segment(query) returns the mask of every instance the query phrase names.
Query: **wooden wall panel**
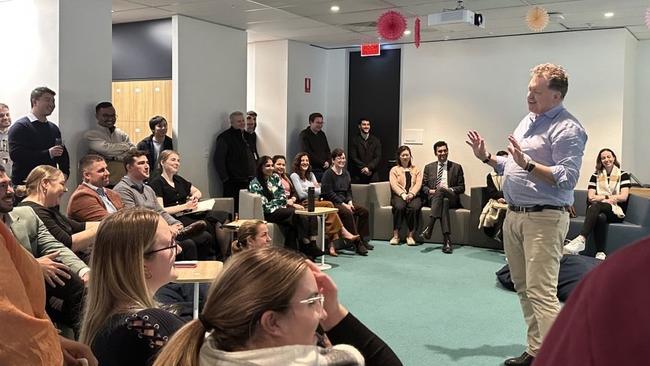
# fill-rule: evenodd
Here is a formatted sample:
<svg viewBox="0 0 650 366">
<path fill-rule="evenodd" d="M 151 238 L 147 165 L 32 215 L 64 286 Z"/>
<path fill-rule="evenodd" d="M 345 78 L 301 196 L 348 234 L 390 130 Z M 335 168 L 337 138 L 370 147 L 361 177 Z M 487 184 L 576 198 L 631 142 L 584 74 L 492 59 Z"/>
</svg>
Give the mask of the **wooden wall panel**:
<svg viewBox="0 0 650 366">
<path fill-rule="evenodd" d="M 132 142 L 136 143 L 140 141 L 151 133 L 149 127 L 148 122 L 151 117 L 158 115 L 165 117 L 168 122 L 168 134 L 171 138 L 174 127 L 174 123 L 172 113 L 172 80 L 143 80 L 141 81 L 116 81 L 112 83 L 112 102 L 116 110 L 118 116 L 116 125 L 128 134 Z"/>
</svg>

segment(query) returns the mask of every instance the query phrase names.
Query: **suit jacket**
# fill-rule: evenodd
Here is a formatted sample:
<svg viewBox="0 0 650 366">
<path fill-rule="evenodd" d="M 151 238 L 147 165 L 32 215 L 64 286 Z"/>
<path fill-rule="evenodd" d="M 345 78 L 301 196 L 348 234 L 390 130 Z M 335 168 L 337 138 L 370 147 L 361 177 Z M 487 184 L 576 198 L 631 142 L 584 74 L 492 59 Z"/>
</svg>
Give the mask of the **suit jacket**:
<svg viewBox="0 0 650 366">
<path fill-rule="evenodd" d="M 448 161 L 447 166 L 447 178 L 448 188 L 458 195 L 464 193 L 465 189 L 464 175 L 463 170 L 461 165 L 452 161 Z M 429 190 L 435 188 L 438 168 L 438 162 L 436 161 L 426 165 L 424 170 L 422 188 L 422 193 L 428 197 Z"/>
<path fill-rule="evenodd" d="M 67 209 L 67 216 L 72 219 L 82 222 L 93 221 L 100 221 L 109 214 L 103 201 L 99 196 L 99 194 L 91 188 L 82 183 L 76 189 L 70 197 Z M 123 209 L 124 205 L 118 193 L 109 189 L 104 189 L 108 198 L 117 210 Z"/>
<path fill-rule="evenodd" d="M 72 272 L 79 274 L 82 269 L 84 273 L 88 270 L 88 266 L 70 249 L 54 238 L 32 208 L 27 206 L 20 206 L 13 209 L 8 215 L 6 223 L 10 228 L 19 243 L 29 251 L 36 259 L 52 252 L 59 252 L 59 260 L 64 264 L 68 266 Z"/>
</svg>

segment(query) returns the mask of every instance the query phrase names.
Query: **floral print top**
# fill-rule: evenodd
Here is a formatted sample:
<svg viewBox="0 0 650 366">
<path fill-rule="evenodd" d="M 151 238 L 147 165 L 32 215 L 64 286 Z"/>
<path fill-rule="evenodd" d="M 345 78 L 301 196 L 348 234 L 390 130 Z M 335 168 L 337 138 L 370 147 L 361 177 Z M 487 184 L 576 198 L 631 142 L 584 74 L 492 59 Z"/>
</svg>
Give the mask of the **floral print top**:
<svg viewBox="0 0 650 366">
<path fill-rule="evenodd" d="M 268 178 L 266 183 L 269 190 L 273 194 L 273 199 L 269 200 L 263 193 L 262 185 L 256 177 L 249 184 L 249 192 L 261 195 L 263 208 L 265 214 L 272 213 L 277 209 L 286 207 L 287 201 L 282 183 L 280 181 L 280 177 L 275 173 Z"/>
</svg>

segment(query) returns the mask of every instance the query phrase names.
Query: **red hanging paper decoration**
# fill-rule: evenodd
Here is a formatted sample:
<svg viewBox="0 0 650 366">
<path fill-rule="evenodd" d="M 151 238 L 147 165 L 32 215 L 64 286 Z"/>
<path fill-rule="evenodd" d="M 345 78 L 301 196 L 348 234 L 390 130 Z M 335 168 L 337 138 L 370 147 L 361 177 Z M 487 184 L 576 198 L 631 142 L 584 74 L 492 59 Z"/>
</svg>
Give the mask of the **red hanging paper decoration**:
<svg viewBox="0 0 650 366">
<path fill-rule="evenodd" d="M 387 40 L 397 40 L 401 38 L 406 27 L 407 23 L 405 17 L 401 13 L 394 11 L 390 10 L 382 14 L 379 18 L 377 22 L 377 28 L 379 35 L 383 38 Z"/>
<path fill-rule="evenodd" d="M 421 37 L 420 36 L 420 19 L 418 16 L 415 21 L 414 29 L 414 33 L 415 47 L 419 49 Z"/>
</svg>

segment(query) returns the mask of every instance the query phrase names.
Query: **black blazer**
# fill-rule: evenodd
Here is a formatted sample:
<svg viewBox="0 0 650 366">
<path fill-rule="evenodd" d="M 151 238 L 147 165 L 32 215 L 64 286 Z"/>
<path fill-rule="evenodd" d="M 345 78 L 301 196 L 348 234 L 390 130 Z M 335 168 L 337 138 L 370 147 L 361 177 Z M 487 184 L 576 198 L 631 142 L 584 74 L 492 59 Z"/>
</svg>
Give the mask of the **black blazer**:
<svg viewBox="0 0 650 366">
<path fill-rule="evenodd" d="M 149 166 L 151 172 L 157 170 L 156 163 L 155 150 L 153 144 L 153 134 L 145 138 L 137 144 L 137 150 L 147 151 L 147 157 Z M 165 136 L 161 152 L 165 150 L 173 150 L 173 145 L 172 140 L 169 136 Z"/>
<path fill-rule="evenodd" d="M 462 194 L 465 190 L 464 173 L 461 165 L 452 161 L 448 161 L 447 166 L 448 171 L 447 174 L 448 188 L 457 194 Z M 436 161 L 425 165 L 423 176 L 422 191 L 423 195 L 427 197 L 430 189 L 435 188 L 438 166 L 438 162 Z"/>
</svg>

